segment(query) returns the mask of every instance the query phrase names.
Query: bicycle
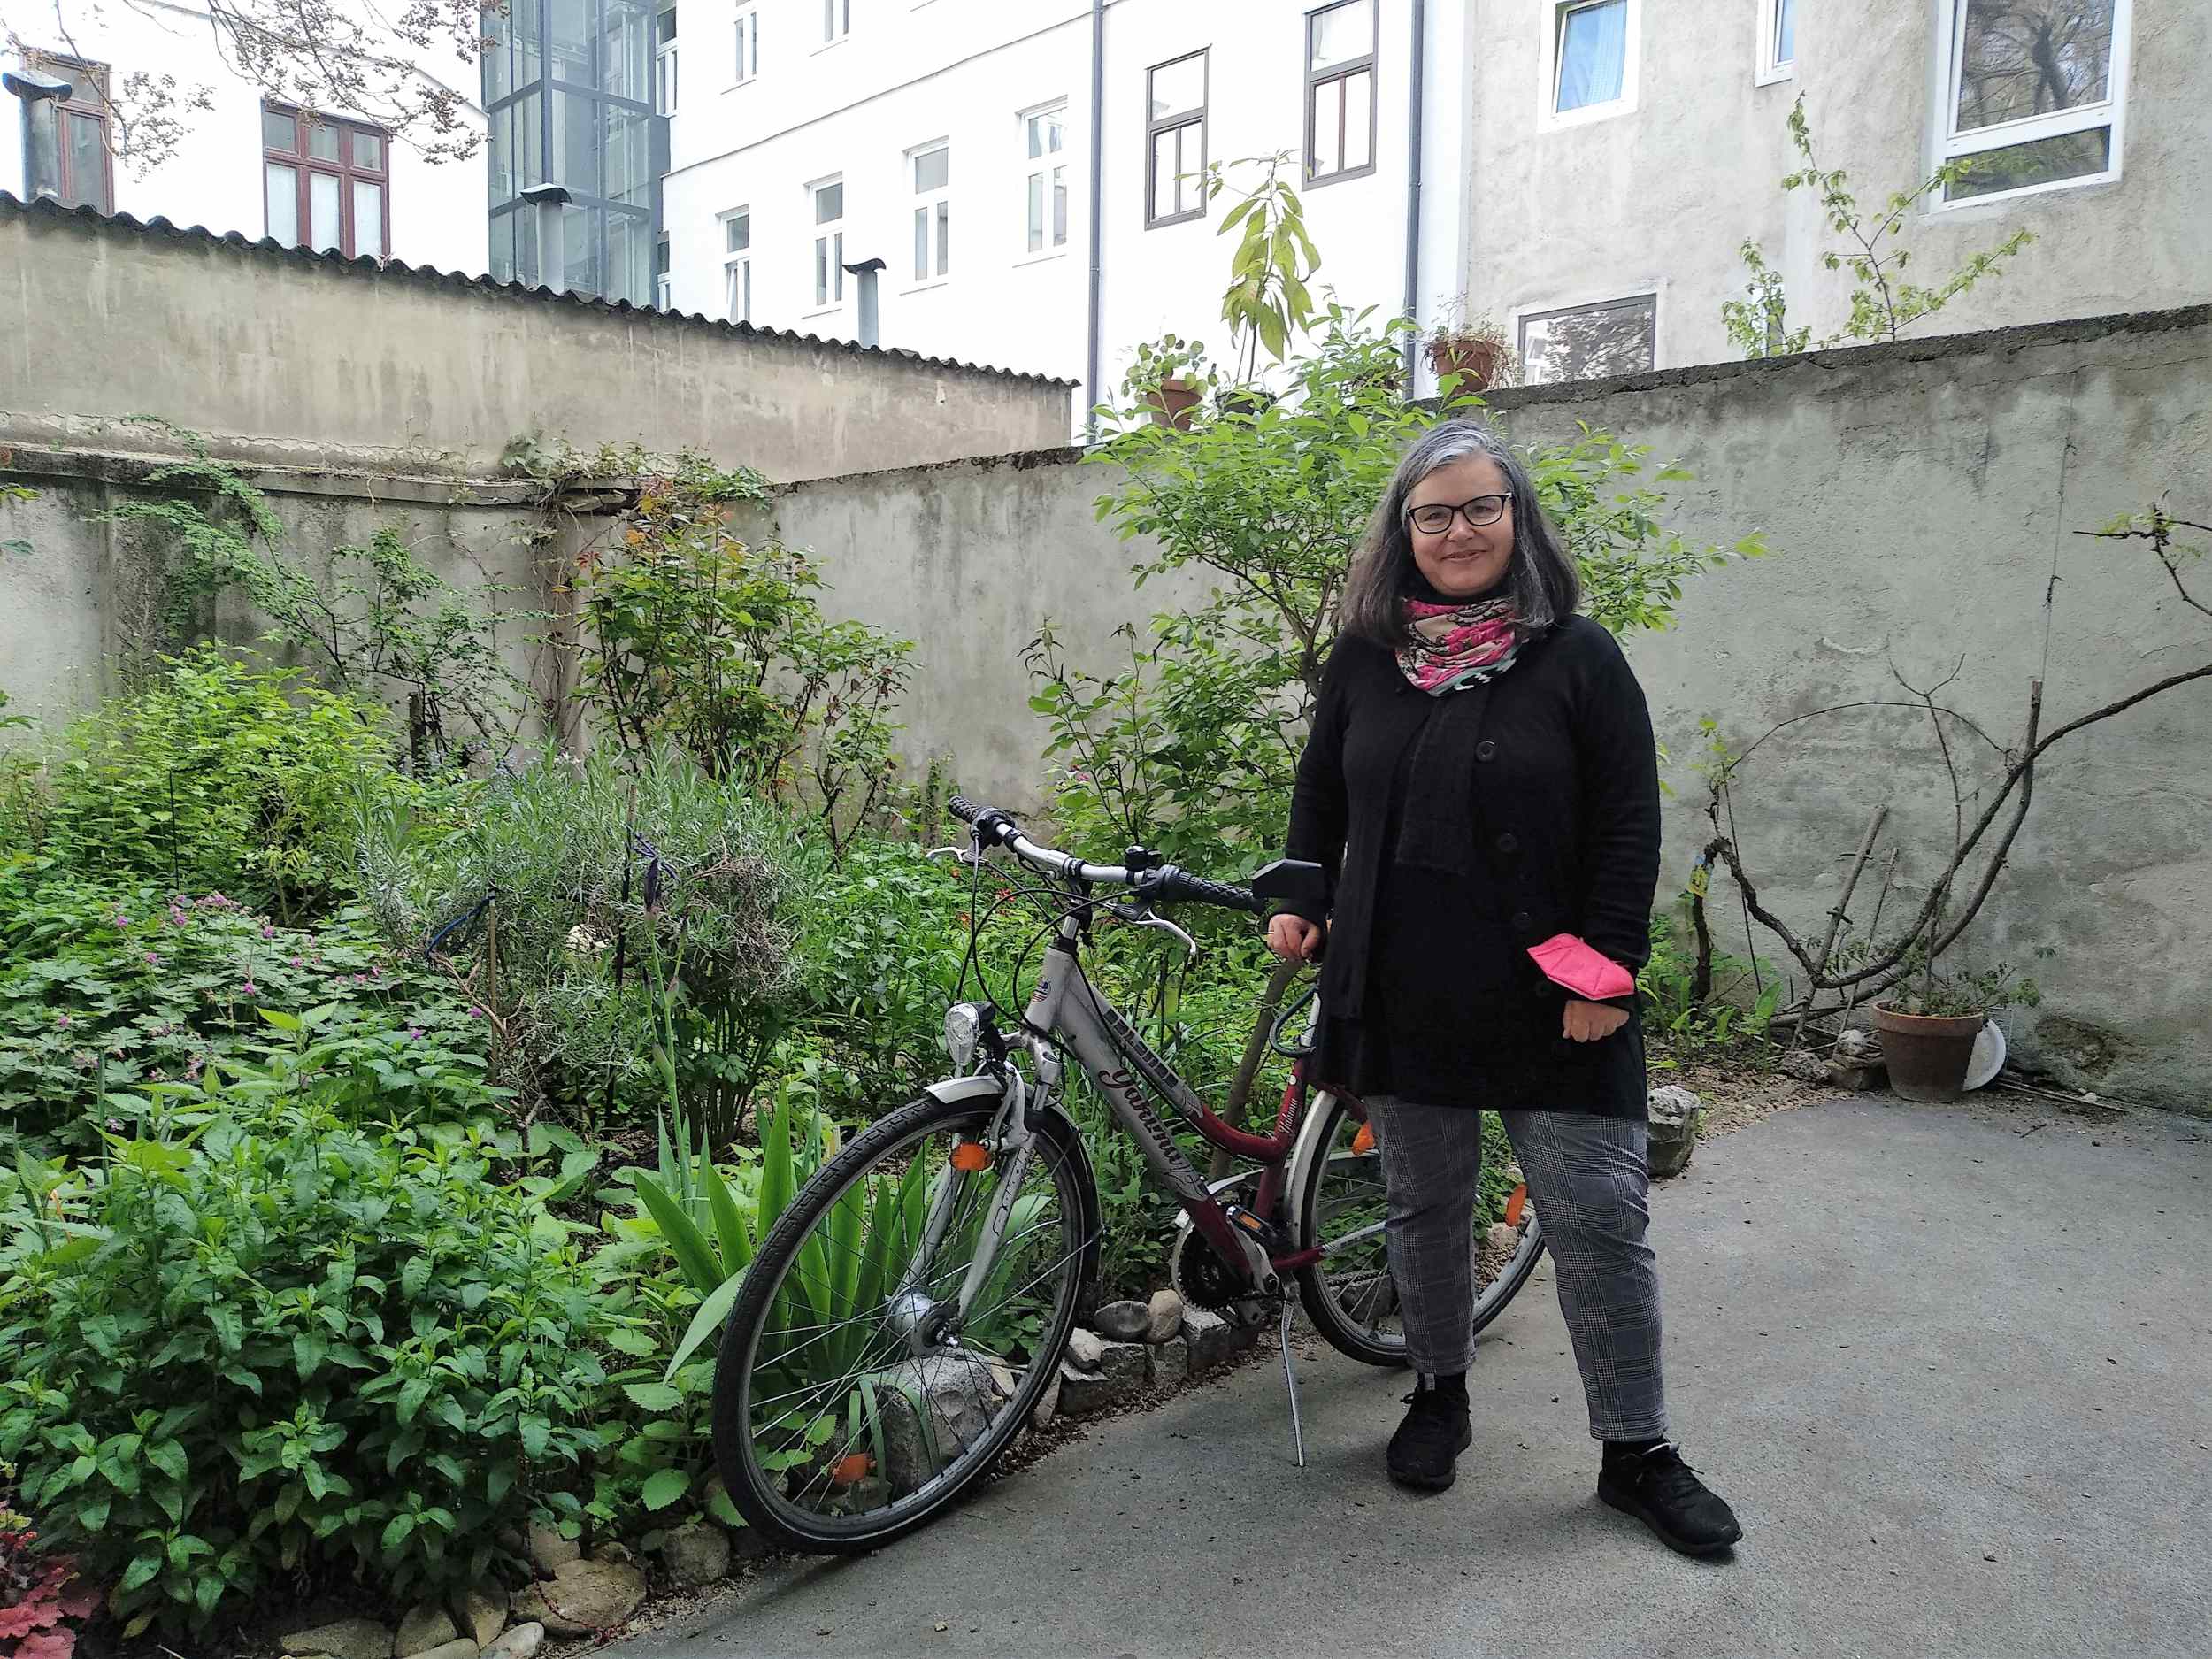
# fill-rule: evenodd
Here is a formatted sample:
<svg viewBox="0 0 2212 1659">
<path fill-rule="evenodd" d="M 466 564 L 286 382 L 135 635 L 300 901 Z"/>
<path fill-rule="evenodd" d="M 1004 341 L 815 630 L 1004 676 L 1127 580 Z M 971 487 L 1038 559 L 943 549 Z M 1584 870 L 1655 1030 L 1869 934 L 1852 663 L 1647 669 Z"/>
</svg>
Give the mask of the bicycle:
<svg viewBox="0 0 2212 1659">
<path fill-rule="evenodd" d="M 791 1549 L 840 1555 L 879 1548 L 924 1524 L 983 1479 L 1036 1409 L 1095 1289 L 1101 1227 L 1099 1201 L 1084 1140 L 1062 1102 L 1070 1056 L 1182 1210 L 1170 1275 L 1187 1304 L 1252 1325 L 1278 1312 L 1296 1458 L 1303 1465 L 1288 1280 L 1318 1333 L 1345 1355 L 1382 1367 L 1406 1363 L 1385 1250 L 1383 1180 L 1372 1135 L 1358 1102 L 1307 1087 L 1305 1057 L 1319 1014 L 1310 991 L 1277 1017 L 1269 1041 L 1295 1062 L 1271 1132 L 1234 1127 L 1217 1116 L 1084 975 L 1080 952 L 1101 913 L 1196 944 L 1154 906 L 1190 902 L 1253 913 L 1316 892 L 1319 867 L 1279 860 L 1242 888 L 1202 879 L 1133 847 L 1120 865 L 1096 865 L 1033 842 L 1010 814 L 954 797 L 949 809 L 972 827 L 968 847 L 944 849 L 977 872 L 1001 849 L 1038 881 L 1024 894 L 1045 905 L 1052 940 L 1025 1009 L 1010 1022 L 989 1000 L 956 1003 L 946 1015 L 946 1045 L 956 1071 L 856 1137 L 808 1181 L 758 1248 L 721 1336 L 712 1399 L 714 1453 L 731 1499 L 764 1538 Z M 1494 1320 L 1530 1277 L 1545 1246 L 1524 1186 L 1506 1203 L 1503 1240 L 1477 1220 L 1478 1331 Z M 1165 1101 L 1206 1141 L 1256 1165 L 1210 1185 L 1183 1153 L 1147 1095 Z M 971 907 L 970 964 L 982 920 Z M 1285 1038 L 1302 1008 L 1302 1036 Z"/>
</svg>

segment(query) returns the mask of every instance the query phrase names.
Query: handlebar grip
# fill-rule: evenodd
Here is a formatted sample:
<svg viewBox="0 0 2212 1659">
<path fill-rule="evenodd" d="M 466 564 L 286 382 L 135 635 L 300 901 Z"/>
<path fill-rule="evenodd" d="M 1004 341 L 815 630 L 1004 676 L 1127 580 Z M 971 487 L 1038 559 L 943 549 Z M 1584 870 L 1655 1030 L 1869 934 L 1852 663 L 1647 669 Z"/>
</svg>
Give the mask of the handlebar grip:
<svg viewBox="0 0 2212 1659">
<path fill-rule="evenodd" d="M 1161 872 L 1156 897 L 1167 902 L 1194 902 L 1259 914 L 1269 908 L 1267 901 L 1256 897 L 1248 889 L 1198 877 L 1178 868 L 1171 867 Z"/>
<path fill-rule="evenodd" d="M 964 822 L 972 824 L 982 810 L 956 792 L 952 795 L 948 803 L 948 807 L 954 816 Z"/>
</svg>

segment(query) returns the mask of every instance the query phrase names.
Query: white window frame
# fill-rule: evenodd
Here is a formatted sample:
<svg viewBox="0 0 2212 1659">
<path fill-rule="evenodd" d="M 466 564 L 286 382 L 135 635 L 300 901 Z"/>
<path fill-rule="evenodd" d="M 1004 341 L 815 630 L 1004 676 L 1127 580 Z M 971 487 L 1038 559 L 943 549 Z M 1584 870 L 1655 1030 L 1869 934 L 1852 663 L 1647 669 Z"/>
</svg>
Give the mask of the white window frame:
<svg viewBox="0 0 2212 1659">
<path fill-rule="evenodd" d="M 724 249 L 724 314 L 733 323 L 751 323 L 752 252 L 749 230 L 750 207 L 746 204 L 724 211 L 717 217 Z M 746 224 L 746 248 L 733 251 L 729 250 L 729 227 L 741 218 Z"/>
<path fill-rule="evenodd" d="M 816 50 L 824 50 L 843 42 L 850 35 L 852 0 L 820 0 L 823 9 L 823 33 Z"/>
<path fill-rule="evenodd" d="M 1524 376 L 1527 373 L 1527 360 L 1524 347 L 1525 324 L 1569 313 L 1619 306 L 1648 300 L 1652 309 L 1652 363 L 1650 368 L 1635 373 L 1655 373 L 1666 363 L 1663 330 L 1666 319 L 1665 283 L 1655 280 L 1643 285 L 1612 290 L 1565 302 L 1551 299 L 1512 307 L 1509 312 L 1509 324 L 1516 357 L 1521 365 Z M 1561 381 L 1524 381 L 1528 384 L 1565 384 Z"/>
<path fill-rule="evenodd" d="M 1540 10 L 1541 77 L 1537 88 L 1539 130 L 1557 130 L 1631 114 L 1637 110 L 1643 0 L 1626 0 L 1622 91 L 1620 98 L 1560 113 L 1556 108 L 1560 67 L 1560 46 L 1568 13 L 1601 4 L 1605 0 L 1545 0 Z"/>
<path fill-rule="evenodd" d="M 944 285 L 952 279 L 946 247 L 949 234 L 951 196 L 949 136 L 941 136 L 911 147 L 903 153 L 904 178 L 912 211 L 925 216 L 923 223 L 929 255 L 926 270 L 908 281 L 902 291 L 912 292 Z M 926 191 L 916 187 L 915 171 L 922 158 L 941 151 L 946 155 L 947 184 Z"/>
<path fill-rule="evenodd" d="M 732 49 L 733 88 L 751 84 L 759 73 L 759 6 L 749 3 L 738 5 L 734 14 Z"/>
<path fill-rule="evenodd" d="M 665 117 L 678 112 L 680 88 L 680 37 L 679 34 L 656 44 L 654 72 L 655 114 Z M 657 33 L 662 12 L 656 12 L 655 26 Z"/>
<path fill-rule="evenodd" d="M 819 192 L 832 187 L 844 188 L 846 181 L 841 173 L 810 180 L 805 187 L 807 220 L 810 228 L 810 250 L 814 261 L 809 275 L 815 297 L 806 315 L 812 317 L 827 315 L 842 310 L 845 301 L 844 236 L 849 204 L 841 196 L 839 217 L 827 222 L 819 219 Z"/>
<path fill-rule="evenodd" d="M 1930 171 L 1955 159 L 2047 138 L 2109 127 L 2108 165 L 2100 172 L 1955 200 L 1930 197 L 1927 209 L 1932 214 L 1966 211 L 2031 196 L 2117 181 L 2122 177 L 2128 79 L 2131 53 L 2132 0 L 2115 0 L 2107 99 L 2100 103 L 1959 133 L 1956 123 L 1961 88 L 1958 69 L 1967 11 L 1966 0 L 1938 0 L 1938 31 L 1932 61 L 1931 108 L 1935 111 L 1930 157 Z"/>
<path fill-rule="evenodd" d="M 1071 242 L 1076 199 L 1071 177 L 1073 129 L 1068 119 L 1069 100 L 1064 96 L 1017 112 L 1016 145 L 1021 187 L 1019 211 L 1019 250 L 1014 263 L 1022 265 L 1064 257 Z M 1055 115 L 1059 115 L 1063 142 L 1059 150 L 1048 150 L 1033 159 L 1027 155 L 1027 131 L 1031 121 Z M 1033 181 L 1038 187 L 1042 204 L 1042 242 L 1033 251 L 1027 247 L 1029 189 Z M 1070 232 L 1056 240 L 1053 232 L 1053 191 L 1063 187 L 1068 190 Z M 1056 186 L 1055 175 L 1062 175 Z"/>
<path fill-rule="evenodd" d="M 1755 84 L 1763 86 L 1795 79 L 1797 71 L 1794 58 L 1784 60 L 1778 57 L 1779 35 L 1784 0 L 1761 0 Z"/>
</svg>

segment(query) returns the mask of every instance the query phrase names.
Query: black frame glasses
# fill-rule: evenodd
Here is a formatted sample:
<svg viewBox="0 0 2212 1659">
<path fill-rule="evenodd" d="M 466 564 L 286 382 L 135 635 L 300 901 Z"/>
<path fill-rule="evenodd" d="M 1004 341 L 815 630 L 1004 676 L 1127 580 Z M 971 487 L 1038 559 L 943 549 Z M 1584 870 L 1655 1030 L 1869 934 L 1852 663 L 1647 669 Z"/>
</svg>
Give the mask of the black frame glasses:
<svg viewBox="0 0 2212 1659">
<path fill-rule="evenodd" d="M 1406 508 L 1403 517 L 1405 523 L 1424 534 L 1437 534 L 1449 533 L 1454 517 L 1463 517 L 1471 527 L 1483 527 L 1498 522 L 1503 516 L 1511 499 L 1511 492 L 1479 495 L 1459 504 L 1425 503 Z M 1444 516 L 1432 526 L 1419 523 L 1419 514 L 1434 515 L 1440 511 Z M 1486 516 L 1479 516 L 1480 510 L 1486 506 L 1490 509 Z"/>
</svg>

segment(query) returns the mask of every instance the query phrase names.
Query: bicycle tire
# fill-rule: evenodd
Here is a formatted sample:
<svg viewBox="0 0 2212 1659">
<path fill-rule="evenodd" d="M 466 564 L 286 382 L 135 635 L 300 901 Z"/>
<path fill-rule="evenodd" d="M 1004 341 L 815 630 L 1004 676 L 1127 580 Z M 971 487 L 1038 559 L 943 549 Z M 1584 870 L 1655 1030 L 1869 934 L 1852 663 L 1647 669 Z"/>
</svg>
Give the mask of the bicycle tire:
<svg viewBox="0 0 2212 1659">
<path fill-rule="evenodd" d="M 1330 1345 L 1351 1358 L 1382 1368 L 1403 1368 L 1408 1363 L 1403 1336 L 1378 1331 L 1372 1319 L 1363 1324 L 1348 1310 L 1324 1271 L 1325 1263 L 1314 1263 L 1297 1271 L 1300 1296 L 1310 1321 Z M 1531 1210 L 1522 1225 L 1520 1242 L 1496 1277 L 1478 1290 L 1470 1338 L 1494 1321 L 1528 1281 L 1546 1248 L 1538 1216 Z M 1322 1110 L 1332 1115 L 1322 1123 L 1321 1156 L 1315 1157 L 1292 1212 L 1297 1222 L 1296 1244 L 1302 1248 L 1320 1241 L 1324 1189 L 1333 1170 L 1331 1151 L 1349 1112 L 1340 1099 L 1332 1097 Z"/>
<path fill-rule="evenodd" d="M 995 1099 L 945 1102 L 926 1095 L 887 1115 L 855 1139 L 803 1187 L 760 1247 L 724 1328 L 714 1379 L 711 1438 L 718 1468 L 733 1503 L 764 1539 L 787 1550 L 825 1555 L 856 1554 L 882 1547 L 928 1523 L 984 1479 L 1023 1427 L 1057 1371 L 1077 1318 L 1094 1293 L 1099 1264 L 1100 1205 L 1087 1151 L 1072 1122 L 1057 1110 L 1045 1116 L 1038 1141 L 1078 1236 L 1046 1333 L 1017 1388 L 979 1439 L 969 1444 L 919 1491 L 866 1517 L 811 1514 L 775 1490 L 781 1472 L 766 1470 L 754 1455 L 749 1386 L 758 1345 L 810 1237 L 845 1193 L 902 1148 L 926 1146 L 928 1136 L 950 1130 L 980 1136 L 998 1112 Z"/>
</svg>

